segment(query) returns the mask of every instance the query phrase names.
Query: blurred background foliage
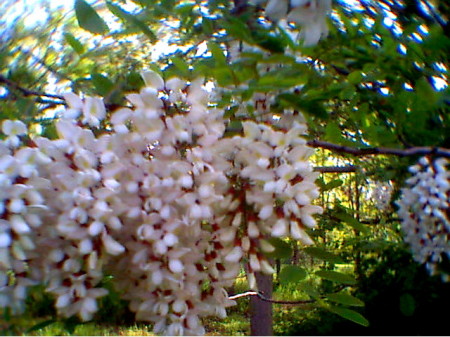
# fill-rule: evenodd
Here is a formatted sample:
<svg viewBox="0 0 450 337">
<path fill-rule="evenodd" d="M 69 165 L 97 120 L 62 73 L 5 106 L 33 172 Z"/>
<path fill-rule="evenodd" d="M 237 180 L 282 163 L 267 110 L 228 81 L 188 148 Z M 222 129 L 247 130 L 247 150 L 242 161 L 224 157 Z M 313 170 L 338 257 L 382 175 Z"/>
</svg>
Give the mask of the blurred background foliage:
<svg viewBox="0 0 450 337">
<path fill-rule="evenodd" d="M 201 75 L 211 87 L 221 88 L 215 104 L 225 109 L 231 131 L 242 119 L 257 118 L 258 111 L 253 98 L 255 93 L 270 97 L 270 113 L 281 117 L 286 111 L 303 113 L 309 125 L 309 138 L 352 147 L 388 147 L 401 149 L 415 146 L 450 147 L 450 93 L 448 85 L 448 60 L 450 53 L 450 6 L 447 1 L 395 0 L 335 1 L 328 23 L 329 36 L 314 47 L 303 47 L 297 37 L 298 27 L 266 21 L 260 8 L 245 1 L 208 0 L 146 0 L 76 1 L 69 6 L 52 1 L 23 2 L 6 0 L 0 6 L 0 101 L 0 119 L 20 119 L 26 122 L 34 133 L 55 137 L 53 123 L 64 105 L 62 94 L 67 91 L 103 97 L 109 111 L 126 104 L 125 95 L 143 87 L 139 72 L 145 69 L 159 70 L 166 79 L 176 76 L 190 80 Z M 319 167 L 342 166 L 355 168 L 348 173 L 323 173 L 318 181 L 322 192 L 318 202 L 325 210 L 318 227 L 309 233 L 317 244 L 312 248 L 300 247 L 296 242 L 279 240 L 273 257 L 277 265 L 277 274 L 274 278 L 274 299 L 315 301 L 300 306 L 274 305 L 274 333 L 282 335 L 430 335 L 446 333 L 445 306 L 449 299 L 450 287 L 436 276 L 429 277 L 422 266 L 415 263 L 403 241 L 394 201 L 407 175 L 407 167 L 417 161 L 416 157 L 371 156 L 359 157 L 317 149 L 313 163 Z M 120 290 L 111 289 L 111 294 L 103 299 L 95 321 L 120 325 L 134 325 L 133 316 L 119 297 Z M 28 316 L 42 319 L 33 334 L 58 323 L 42 286 L 30 291 Z M 210 334 L 247 334 L 247 327 L 236 322 L 248 320 L 248 299 L 241 299 L 220 327 L 216 321 L 208 321 Z M 24 321 L 15 322 L 5 311 L 1 327 L 4 333 L 24 333 Z M 247 290 L 246 281 L 239 279 L 231 293 Z M 380 185 L 393 191 L 378 198 L 374 194 Z M 77 322 L 67 320 L 62 327 L 73 334 Z"/>
</svg>

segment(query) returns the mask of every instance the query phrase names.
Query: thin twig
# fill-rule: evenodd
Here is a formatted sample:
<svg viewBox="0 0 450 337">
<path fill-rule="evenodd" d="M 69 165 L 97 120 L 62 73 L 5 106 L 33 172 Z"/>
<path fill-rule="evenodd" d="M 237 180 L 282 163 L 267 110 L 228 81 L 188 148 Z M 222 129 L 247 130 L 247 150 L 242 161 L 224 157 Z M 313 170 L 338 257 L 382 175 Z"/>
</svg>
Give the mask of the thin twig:
<svg viewBox="0 0 450 337">
<path fill-rule="evenodd" d="M 405 149 L 402 149 L 379 147 L 355 148 L 318 140 L 312 140 L 308 141 L 308 145 L 314 148 L 320 148 L 327 149 L 334 152 L 351 154 L 356 156 L 379 155 L 391 155 L 403 157 L 408 156 L 419 156 L 430 155 L 442 157 L 446 157 L 450 158 L 450 149 L 439 147 L 413 147 Z"/>
<path fill-rule="evenodd" d="M 23 95 L 27 96 L 31 96 L 46 97 L 58 99 L 64 101 L 64 97 L 60 95 L 53 94 L 49 94 L 32 90 L 22 87 L 16 83 L 8 79 L 2 75 L 0 75 L 0 83 L 4 83 L 9 87 L 17 90 L 21 92 L 22 92 Z M 54 102 L 52 102 L 56 104 L 58 103 Z M 63 104 L 65 103 L 61 103 L 59 104 Z"/>
<path fill-rule="evenodd" d="M 369 225 L 377 225 L 383 222 L 384 223 L 397 223 L 401 221 L 401 219 L 399 218 L 390 218 L 386 219 L 376 219 L 364 220 L 360 220 L 361 225 L 362 224 Z"/>
<path fill-rule="evenodd" d="M 293 305 L 299 305 L 313 303 L 316 301 L 314 300 L 304 300 L 292 301 L 276 300 L 269 298 L 265 297 L 261 292 L 251 291 L 247 291 L 247 292 L 235 295 L 229 297 L 230 300 L 234 300 L 239 298 L 252 296 L 256 296 L 263 301 L 272 303 L 276 304 Z"/>
<path fill-rule="evenodd" d="M 229 296 L 229 300 L 235 300 L 239 298 L 253 296 L 258 296 L 258 292 L 254 291 L 249 291 L 247 292 L 235 295 Z"/>
<path fill-rule="evenodd" d="M 314 167 L 314 171 L 322 173 L 352 173 L 356 172 L 359 168 L 359 166 L 351 165 L 347 166 L 322 166 Z"/>
</svg>

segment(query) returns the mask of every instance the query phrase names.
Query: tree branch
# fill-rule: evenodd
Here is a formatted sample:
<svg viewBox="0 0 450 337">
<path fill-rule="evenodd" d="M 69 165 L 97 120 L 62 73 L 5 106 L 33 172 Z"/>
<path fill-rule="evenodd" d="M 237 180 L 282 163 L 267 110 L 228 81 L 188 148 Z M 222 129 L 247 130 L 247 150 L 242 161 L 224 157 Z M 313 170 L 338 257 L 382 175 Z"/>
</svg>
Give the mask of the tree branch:
<svg viewBox="0 0 450 337">
<path fill-rule="evenodd" d="M 19 91 L 25 96 L 30 96 L 47 97 L 57 99 L 64 101 L 64 97 L 60 95 L 53 94 L 49 94 L 42 92 L 40 92 L 21 87 L 21 86 L 14 82 L 8 79 L 2 75 L 0 75 L 0 83 L 4 83 L 9 87 L 15 89 Z M 63 102 L 59 103 L 55 102 L 51 103 L 58 104 L 66 104 Z"/>
<path fill-rule="evenodd" d="M 231 296 L 229 296 L 229 300 L 234 300 L 239 298 L 252 296 L 256 296 L 260 299 L 264 301 L 276 304 L 293 305 L 299 305 L 313 303 L 316 301 L 314 300 L 304 300 L 292 301 L 276 300 L 265 297 L 261 292 L 251 291 Z"/>
<path fill-rule="evenodd" d="M 314 171 L 322 173 L 351 173 L 356 172 L 359 168 L 359 166 L 351 165 L 347 166 L 322 166 L 314 167 Z"/>
<path fill-rule="evenodd" d="M 391 155 L 403 157 L 410 156 L 422 156 L 429 155 L 450 158 L 450 149 L 439 147 L 413 147 L 405 149 L 401 149 L 380 147 L 355 148 L 353 147 L 345 146 L 318 140 L 312 140 L 307 142 L 308 145 L 314 148 L 318 148 L 327 149 L 334 152 L 351 154 L 357 156 L 380 155 Z"/>
<path fill-rule="evenodd" d="M 360 222 L 361 224 L 370 225 L 377 225 L 381 223 L 382 222 L 382 219 L 370 219 L 368 220 L 361 220 Z M 399 218 L 388 218 L 383 221 L 385 223 L 390 223 L 399 222 L 402 220 Z M 336 220 L 339 220 L 337 217 Z"/>
</svg>

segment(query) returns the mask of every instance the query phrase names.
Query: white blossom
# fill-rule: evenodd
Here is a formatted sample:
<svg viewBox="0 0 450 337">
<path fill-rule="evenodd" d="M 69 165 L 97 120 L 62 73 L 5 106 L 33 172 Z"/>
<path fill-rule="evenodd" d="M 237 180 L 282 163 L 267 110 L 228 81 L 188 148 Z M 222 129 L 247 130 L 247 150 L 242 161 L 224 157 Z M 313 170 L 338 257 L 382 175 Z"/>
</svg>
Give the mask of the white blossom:
<svg viewBox="0 0 450 337">
<path fill-rule="evenodd" d="M 406 182 L 406 187 L 403 188 L 401 198 L 396 202 L 399 207 L 398 213 L 402 221 L 402 228 L 404 235 L 404 240 L 410 245 L 414 259 L 418 262 L 425 264 L 430 273 L 435 274 L 440 273 L 439 264 L 442 260 L 444 255 L 450 255 L 450 245 L 448 241 L 448 236 L 450 232 L 450 220 L 447 215 L 449 210 L 450 174 L 447 170 L 449 164 L 447 159 L 441 158 L 435 160 L 431 160 L 426 157 L 422 157 L 417 164 L 409 168 L 412 175 Z M 447 277 L 444 272 L 443 278 Z"/>
<path fill-rule="evenodd" d="M 21 280 L 19 285 L 0 291 L 0 307 L 23 307 L 27 286 L 43 282 L 54 297 L 58 314 L 68 317 L 77 315 L 83 320 L 90 320 L 98 309 L 97 299 L 108 292 L 99 286 L 104 274 L 113 275 L 114 285 L 123 292 L 137 318 L 154 323 L 154 333 L 197 335 L 205 333 L 200 318 L 207 315 L 226 316 L 226 308 L 232 304 L 225 290 L 239 274 L 242 262 L 247 260 L 252 271 L 275 272 L 264 254 L 276 250 L 268 240 L 272 237 L 290 237 L 310 244 L 302 226 L 315 226 L 313 216 L 322 210 L 311 203 L 319 194 L 308 158 L 312 153 L 303 137 L 306 130 L 304 123 L 293 123 L 292 130 L 283 131 L 267 123 L 243 121 L 244 132 L 231 138 L 225 134 L 224 110 L 210 107 L 210 94 L 203 89 L 204 80 L 200 78 L 187 83 L 174 77 L 166 82 L 156 72 L 144 72 L 145 87 L 139 92 L 126 95 L 133 108 L 122 108 L 112 113 L 104 131 L 100 127 L 107 113 L 102 99 L 64 94 L 68 107 L 56 125 L 58 140 L 36 137 L 33 148 L 21 145 L 19 137 L 27 132 L 21 123 L 3 122 L 2 131 L 16 140 L 0 141 L 0 281 L 3 285 L 6 271 Z M 270 111 L 270 97 L 257 95 L 266 110 Z M 445 186 L 444 179 L 438 179 L 438 186 Z M 297 218 L 296 227 L 288 221 Z"/>
<path fill-rule="evenodd" d="M 300 38 L 302 39 L 305 46 L 309 46 L 316 45 L 320 39 L 328 34 L 328 29 L 326 21 L 326 17 L 331 10 L 332 0 L 269 0 L 267 1 L 257 1 L 258 5 L 266 2 L 265 11 L 267 17 L 271 20 L 276 21 L 285 20 L 294 22 L 301 27 Z"/>
<path fill-rule="evenodd" d="M 153 88 L 157 90 L 162 90 L 164 87 L 164 81 L 160 75 L 154 71 L 145 71 L 141 73 L 143 79 L 147 87 Z"/>
</svg>

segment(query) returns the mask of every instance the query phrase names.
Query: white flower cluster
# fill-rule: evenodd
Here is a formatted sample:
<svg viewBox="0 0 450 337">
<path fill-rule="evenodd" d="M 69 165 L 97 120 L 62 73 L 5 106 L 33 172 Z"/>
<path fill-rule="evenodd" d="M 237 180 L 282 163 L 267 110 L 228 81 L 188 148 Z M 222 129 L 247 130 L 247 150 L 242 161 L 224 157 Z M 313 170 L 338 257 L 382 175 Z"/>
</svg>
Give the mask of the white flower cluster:
<svg viewBox="0 0 450 337">
<path fill-rule="evenodd" d="M 26 134 L 26 127 L 21 121 L 4 121 L 2 127 L 5 138 L 0 145 L 0 307 L 10 306 L 19 312 L 23 307 L 27 286 L 38 283 L 46 283 L 47 291 L 55 295 L 57 312 L 66 316 L 78 315 L 84 320 L 90 320 L 97 310 L 97 299 L 108 292 L 99 283 L 105 275 L 112 275 L 115 285 L 140 320 L 153 322 L 155 333 L 171 335 L 200 335 L 205 333 L 200 318 L 207 315 L 226 316 L 225 308 L 233 304 L 224 288 L 232 284 L 240 270 L 240 262 L 247 262 L 250 271 L 274 272 L 264 253 L 274 249 L 266 239 L 273 237 L 291 237 L 307 244 L 313 243 L 304 230 L 315 225 L 314 214 L 321 212 L 321 208 L 310 203 L 319 193 L 314 181 L 317 177 L 308 161 L 312 151 L 301 136 L 306 130 L 306 125 L 296 123 L 290 131 L 278 131 L 268 124 L 243 121 L 244 133 L 230 138 L 225 137 L 226 123 L 222 117 L 223 111 L 209 107 L 209 95 L 203 88 L 201 79 L 188 83 L 176 78 L 164 81 L 156 72 L 143 73 L 146 86 L 140 93 L 126 96 L 134 107 L 118 109 L 106 120 L 106 110 L 100 98 L 82 99 L 72 93 L 65 96 L 69 106 L 56 124 L 59 138 L 54 140 L 36 136 L 27 146 L 21 145 L 21 137 Z"/>
<path fill-rule="evenodd" d="M 327 36 L 328 30 L 326 18 L 332 7 L 332 0 L 252 0 L 251 2 L 256 5 L 260 5 L 265 4 L 265 11 L 266 15 L 270 20 L 277 21 L 284 19 L 290 22 L 293 22 L 301 26 L 300 38 L 302 39 L 305 46 L 312 46 L 317 44 L 321 38 Z"/>
<path fill-rule="evenodd" d="M 398 214 L 402 220 L 402 228 L 405 236 L 405 240 L 411 247 L 415 260 L 421 263 L 425 263 L 430 273 L 435 274 L 439 272 L 438 266 L 444 256 L 450 259 L 450 220 L 449 216 L 450 190 L 450 172 L 446 169 L 450 162 L 444 158 L 440 158 L 436 160 L 431 160 L 426 157 L 422 157 L 417 164 L 410 167 L 410 172 L 414 175 L 406 181 L 408 187 L 402 189 L 402 194 L 401 199 L 397 202 L 399 206 Z"/>
<path fill-rule="evenodd" d="M 375 205 L 376 208 L 382 211 L 385 211 L 389 209 L 393 190 L 393 188 L 392 184 L 388 181 L 389 182 L 384 182 L 376 181 L 372 190 L 370 196 Z"/>
</svg>

